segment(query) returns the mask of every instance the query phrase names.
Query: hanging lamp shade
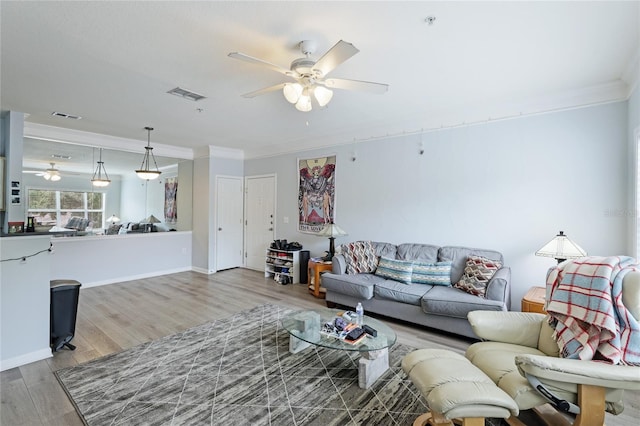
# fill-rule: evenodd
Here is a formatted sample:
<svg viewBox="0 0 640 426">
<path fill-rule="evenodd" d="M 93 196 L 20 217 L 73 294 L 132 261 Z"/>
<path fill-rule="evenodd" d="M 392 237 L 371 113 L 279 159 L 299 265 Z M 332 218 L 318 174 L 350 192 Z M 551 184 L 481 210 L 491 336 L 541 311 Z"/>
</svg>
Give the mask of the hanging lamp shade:
<svg viewBox="0 0 640 426">
<path fill-rule="evenodd" d="M 148 133 L 148 144 L 145 148 L 145 153 L 141 165 L 140 169 L 135 171 L 138 177 L 142 179 L 148 180 L 152 180 L 158 178 L 161 173 L 158 168 L 153 151 L 153 149 L 150 145 L 150 132 L 155 129 L 151 127 L 145 127 Z M 153 164 L 156 169 L 151 169 L 151 160 L 153 160 Z"/>
<path fill-rule="evenodd" d="M 91 180 L 93 186 L 98 187 L 105 187 L 109 185 L 111 181 L 108 176 L 108 175 L 104 166 L 104 162 L 102 160 L 102 148 L 100 148 L 99 160 L 97 163 L 96 171 L 95 171 Z"/>
<path fill-rule="evenodd" d="M 322 86 L 317 86 L 313 89 L 314 95 L 320 107 L 326 106 L 331 100 L 333 95 L 333 91 Z"/>
</svg>

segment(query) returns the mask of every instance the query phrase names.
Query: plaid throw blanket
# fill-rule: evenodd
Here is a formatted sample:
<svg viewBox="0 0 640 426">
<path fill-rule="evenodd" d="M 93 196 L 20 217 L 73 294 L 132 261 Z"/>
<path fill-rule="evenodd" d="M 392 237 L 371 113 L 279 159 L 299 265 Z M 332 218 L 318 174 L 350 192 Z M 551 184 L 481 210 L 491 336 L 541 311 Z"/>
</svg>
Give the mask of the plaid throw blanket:
<svg viewBox="0 0 640 426">
<path fill-rule="evenodd" d="M 547 309 L 550 324 L 555 330 L 555 334 L 562 357 L 586 360 L 599 360 L 615 364 L 640 365 L 640 325 L 622 304 L 622 282 L 625 274 L 633 270 L 640 270 L 634 259 L 626 256 L 612 257 L 602 257 L 590 256 L 571 261 L 567 261 L 550 270 L 547 276 Z"/>
</svg>

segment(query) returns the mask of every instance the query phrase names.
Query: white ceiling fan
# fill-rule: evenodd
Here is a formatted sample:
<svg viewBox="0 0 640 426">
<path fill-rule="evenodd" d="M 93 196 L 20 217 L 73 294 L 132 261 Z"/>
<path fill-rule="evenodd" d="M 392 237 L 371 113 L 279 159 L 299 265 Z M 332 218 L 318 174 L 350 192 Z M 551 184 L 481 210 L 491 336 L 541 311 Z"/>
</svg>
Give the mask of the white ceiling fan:
<svg viewBox="0 0 640 426">
<path fill-rule="evenodd" d="M 241 95 L 246 98 L 250 98 L 282 89 L 286 99 L 300 111 L 307 112 L 312 109 L 312 95 L 320 107 L 326 106 L 333 96 L 333 89 L 354 90 L 380 94 L 388 90 L 388 84 L 338 78 L 327 78 L 327 75 L 339 65 L 360 51 L 352 44 L 341 40 L 316 61 L 310 58 L 316 49 L 316 43 L 305 39 L 298 44 L 305 57 L 296 59 L 292 62 L 289 69 L 284 68 L 266 61 L 237 52 L 228 53 L 229 57 L 244 61 L 265 67 L 291 78 L 294 82 L 283 83 Z"/>
</svg>

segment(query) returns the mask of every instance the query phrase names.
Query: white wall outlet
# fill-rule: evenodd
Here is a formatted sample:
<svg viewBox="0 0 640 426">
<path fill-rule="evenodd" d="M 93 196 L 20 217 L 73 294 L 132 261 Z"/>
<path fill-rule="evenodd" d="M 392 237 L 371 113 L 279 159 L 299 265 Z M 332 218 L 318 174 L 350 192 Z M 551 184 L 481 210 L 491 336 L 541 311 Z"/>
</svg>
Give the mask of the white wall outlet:
<svg viewBox="0 0 640 426">
<path fill-rule="evenodd" d="M 283 223 L 288 224 L 289 222 L 289 218 L 290 217 L 286 216 L 284 217 L 283 218 Z"/>
</svg>

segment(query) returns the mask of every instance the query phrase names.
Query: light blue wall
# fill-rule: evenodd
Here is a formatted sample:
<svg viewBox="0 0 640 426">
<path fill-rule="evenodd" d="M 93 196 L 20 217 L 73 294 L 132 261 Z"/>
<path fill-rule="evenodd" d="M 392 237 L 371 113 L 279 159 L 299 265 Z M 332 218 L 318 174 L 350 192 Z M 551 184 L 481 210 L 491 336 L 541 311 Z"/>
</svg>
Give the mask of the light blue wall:
<svg viewBox="0 0 640 426">
<path fill-rule="evenodd" d="M 312 235 L 297 232 L 297 158 L 337 154 L 336 189 L 336 223 L 350 234 L 336 243 L 365 239 L 396 243 L 417 242 L 441 245 L 461 245 L 495 249 L 502 252 L 513 273 L 512 309 L 519 309 L 521 298 L 531 285 L 544 285 L 546 270 L 554 264 L 554 259 L 536 257 L 533 253 L 561 230 L 592 255 L 627 254 L 626 219 L 610 213 L 627 206 L 627 101 L 439 131 L 423 134 L 392 138 L 268 158 L 246 160 L 245 176 L 277 173 L 277 238 L 299 241 L 316 256 L 328 248 L 328 242 Z M 419 156 L 421 142 L 426 152 Z M 354 151 L 357 161 L 350 161 Z"/>
</svg>

